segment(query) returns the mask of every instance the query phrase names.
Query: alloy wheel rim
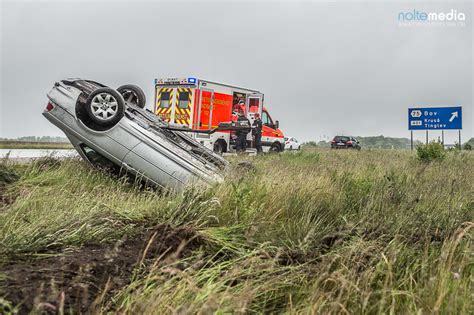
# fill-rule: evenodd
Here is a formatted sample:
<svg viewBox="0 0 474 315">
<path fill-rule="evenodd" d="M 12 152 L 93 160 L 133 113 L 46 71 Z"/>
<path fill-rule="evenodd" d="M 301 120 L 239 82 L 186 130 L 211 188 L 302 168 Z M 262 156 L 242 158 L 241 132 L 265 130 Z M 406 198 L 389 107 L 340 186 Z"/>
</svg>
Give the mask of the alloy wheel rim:
<svg viewBox="0 0 474 315">
<path fill-rule="evenodd" d="M 99 93 L 93 98 L 91 103 L 92 113 L 95 117 L 103 121 L 109 120 L 117 114 L 118 110 L 118 103 L 116 98 L 112 95 L 108 93 Z"/>
</svg>

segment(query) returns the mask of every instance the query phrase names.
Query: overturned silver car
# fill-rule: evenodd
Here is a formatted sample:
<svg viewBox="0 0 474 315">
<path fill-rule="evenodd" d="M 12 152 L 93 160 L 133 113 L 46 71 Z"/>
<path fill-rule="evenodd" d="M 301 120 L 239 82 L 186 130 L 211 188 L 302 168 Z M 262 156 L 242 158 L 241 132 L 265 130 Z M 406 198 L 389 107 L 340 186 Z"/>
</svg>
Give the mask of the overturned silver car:
<svg viewBox="0 0 474 315">
<path fill-rule="evenodd" d="M 48 94 L 49 101 L 43 115 L 64 132 L 82 158 L 94 165 L 114 167 L 169 190 L 181 190 L 185 185 L 198 182 L 211 184 L 222 181 L 223 177 L 222 173 L 228 164 L 226 160 L 205 147 L 186 134 L 186 128 L 180 128 L 163 121 L 151 112 L 145 109 L 145 95 L 141 89 L 134 85 L 121 86 L 116 90 L 93 81 L 78 79 L 58 81 Z"/>
</svg>

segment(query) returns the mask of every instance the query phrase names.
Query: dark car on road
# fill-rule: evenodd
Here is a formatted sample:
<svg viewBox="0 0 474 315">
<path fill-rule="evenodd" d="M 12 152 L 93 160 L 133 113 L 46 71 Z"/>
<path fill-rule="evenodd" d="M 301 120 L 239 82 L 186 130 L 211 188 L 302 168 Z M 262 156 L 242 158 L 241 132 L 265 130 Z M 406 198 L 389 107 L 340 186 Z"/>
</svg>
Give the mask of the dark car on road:
<svg viewBox="0 0 474 315">
<path fill-rule="evenodd" d="M 355 138 L 351 136 L 336 136 L 331 142 L 331 148 L 334 149 L 355 149 L 360 150 L 361 148 L 359 141 Z"/>
</svg>

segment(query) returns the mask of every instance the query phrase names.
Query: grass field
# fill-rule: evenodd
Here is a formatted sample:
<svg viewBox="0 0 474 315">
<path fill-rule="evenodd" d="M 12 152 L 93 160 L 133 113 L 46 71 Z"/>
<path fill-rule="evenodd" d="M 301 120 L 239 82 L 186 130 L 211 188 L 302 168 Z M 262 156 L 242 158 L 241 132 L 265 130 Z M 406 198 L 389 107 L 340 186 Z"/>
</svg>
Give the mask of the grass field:
<svg viewBox="0 0 474 315">
<path fill-rule="evenodd" d="M 1 141 L 0 142 L 0 149 L 71 149 L 73 148 L 71 144 L 70 143 L 48 142 L 37 142 L 15 141 L 11 141 L 3 140 Z"/>
<path fill-rule="evenodd" d="M 331 151 L 327 150 L 249 157 L 256 168 L 238 172 L 235 165 L 243 158 L 234 158 L 225 183 L 206 189 L 190 189 L 177 196 L 158 194 L 151 190 L 142 189 L 92 169 L 79 160 L 55 160 L 48 157 L 26 165 L 13 165 L 4 160 L 0 171 L 0 313 L 29 310 L 65 313 L 73 312 L 151 314 L 182 313 L 286 313 L 290 314 L 335 313 L 373 314 L 386 313 L 400 314 L 417 313 L 470 314 L 474 313 L 474 179 L 474 155 L 466 152 L 450 152 L 442 162 L 423 163 L 408 151 Z"/>
</svg>

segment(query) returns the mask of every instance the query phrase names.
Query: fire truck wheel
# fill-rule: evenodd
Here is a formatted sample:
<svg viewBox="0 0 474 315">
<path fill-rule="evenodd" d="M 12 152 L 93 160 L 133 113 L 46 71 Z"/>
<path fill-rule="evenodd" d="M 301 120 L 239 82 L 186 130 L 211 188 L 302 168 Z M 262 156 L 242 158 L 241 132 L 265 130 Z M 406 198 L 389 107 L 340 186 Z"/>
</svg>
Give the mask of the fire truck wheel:
<svg viewBox="0 0 474 315">
<path fill-rule="evenodd" d="M 92 122 L 96 123 L 98 125 L 106 127 L 110 127 L 116 124 L 124 115 L 124 101 L 121 95 L 116 91 L 107 87 L 97 89 L 90 94 L 86 101 L 85 106 L 86 112 Z"/>
<path fill-rule="evenodd" d="M 128 105 L 132 104 L 137 106 L 141 108 L 144 108 L 146 104 L 146 98 L 145 94 L 141 88 L 135 85 L 131 84 L 126 84 L 128 85 L 123 85 L 118 88 L 117 89 L 117 90 L 122 96 L 124 100 L 126 105 Z"/>
<path fill-rule="evenodd" d="M 213 151 L 219 154 L 222 154 L 224 151 L 224 145 L 223 141 L 216 141 L 214 144 Z"/>
<path fill-rule="evenodd" d="M 278 143 L 273 143 L 270 148 L 269 152 L 272 153 L 277 153 L 281 151 L 280 144 Z"/>
</svg>

